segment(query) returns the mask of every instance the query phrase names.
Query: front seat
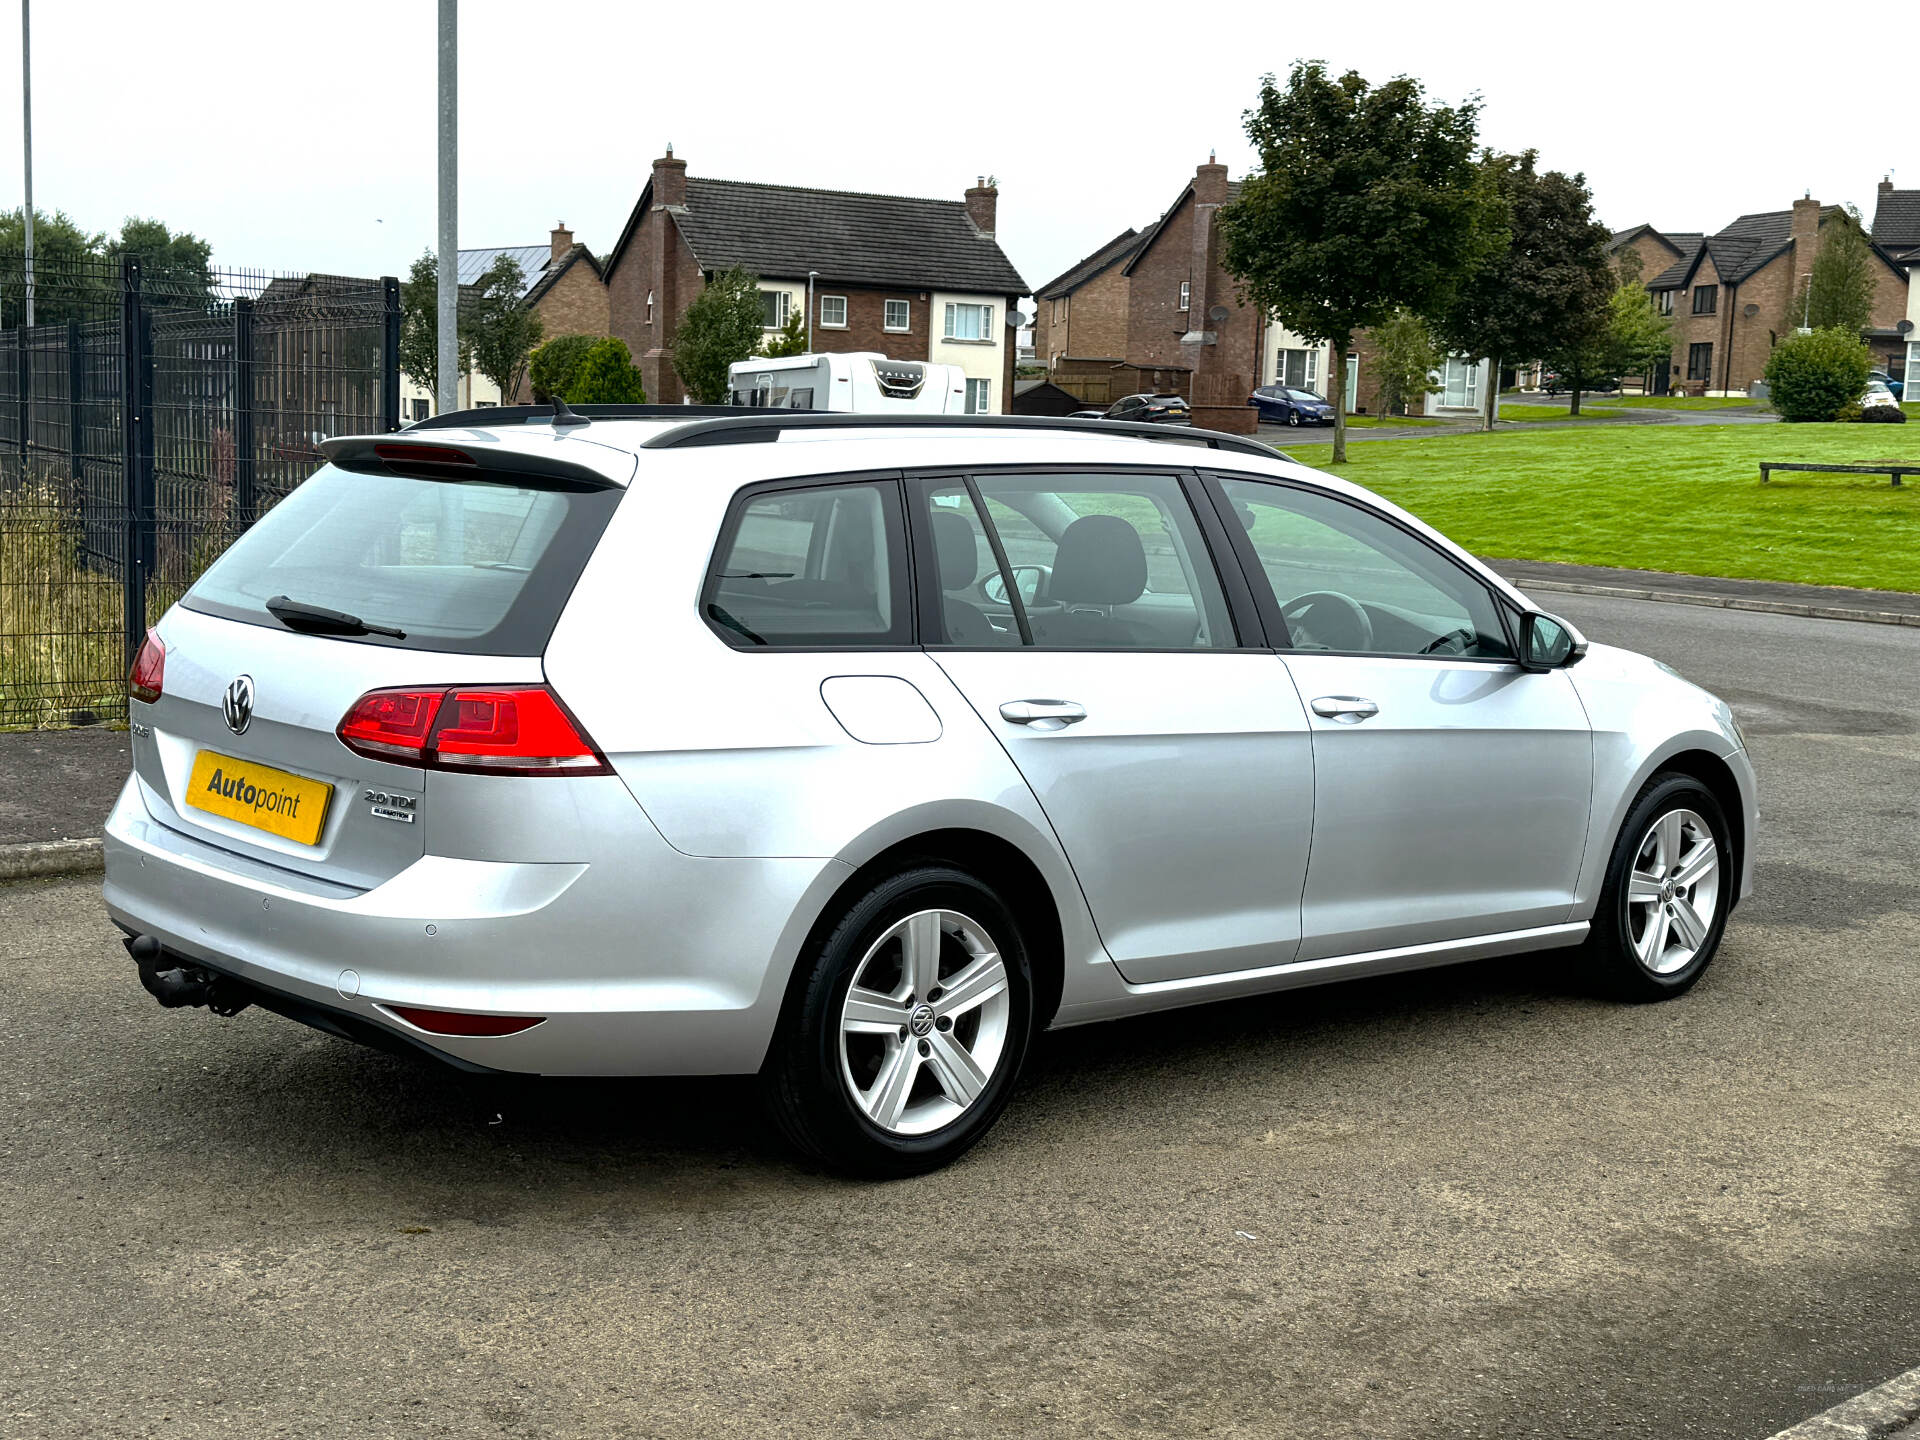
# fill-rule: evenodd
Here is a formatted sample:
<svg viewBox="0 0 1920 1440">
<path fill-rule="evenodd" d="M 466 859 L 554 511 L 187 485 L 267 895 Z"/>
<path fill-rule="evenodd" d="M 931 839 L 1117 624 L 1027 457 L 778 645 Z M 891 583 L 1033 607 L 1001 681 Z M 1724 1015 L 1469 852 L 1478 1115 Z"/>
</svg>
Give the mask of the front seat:
<svg viewBox="0 0 1920 1440">
<path fill-rule="evenodd" d="M 965 516 L 951 510 L 933 509 L 932 529 L 942 591 L 947 592 L 968 589 L 979 575 L 978 542 L 971 524 Z M 943 609 L 947 643 L 962 646 L 987 646 L 1007 643 L 983 614 L 968 602 L 956 598 L 950 593 L 943 593 Z"/>
<path fill-rule="evenodd" d="M 1146 591 L 1147 566 L 1142 539 L 1134 526 L 1122 517 L 1096 514 L 1079 517 L 1061 534 L 1047 596 L 1061 608 L 1035 616 L 1035 629 L 1043 630 L 1049 644 L 1073 648 L 1152 647 L 1155 643 L 1151 631 L 1113 613 L 1115 607 L 1131 604 Z"/>
</svg>

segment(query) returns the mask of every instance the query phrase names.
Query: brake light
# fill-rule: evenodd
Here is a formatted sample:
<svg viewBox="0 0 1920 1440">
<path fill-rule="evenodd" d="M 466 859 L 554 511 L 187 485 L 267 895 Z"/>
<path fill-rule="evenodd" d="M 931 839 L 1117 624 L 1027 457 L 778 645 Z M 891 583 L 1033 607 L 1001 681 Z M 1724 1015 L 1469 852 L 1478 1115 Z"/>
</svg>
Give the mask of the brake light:
<svg viewBox="0 0 1920 1440">
<path fill-rule="evenodd" d="M 489 1037 L 510 1035 L 525 1031 L 543 1022 L 545 1017 L 533 1017 L 445 1012 L 415 1007 L 389 1005 L 384 1007 L 411 1025 L 433 1034 L 469 1037 Z"/>
<path fill-rule="evenodd" d="M 349 749 L 372 758 L 427 768 L 494 774 L 609 775 L 611 767 L 550 690 L 543 687 L 497 688 L 381 689 L 361 696 L 340 723 L 336 734 Z"/>
<path fill-rule="evenodd" d="M 165 658 L 165 646 L 154 630 L 149 629 L 138 652 L 129 677 L 128 687 L 131 698 L 150 703 L 157 701 L 163 693 Z"/>
<path fill-rule="evenodd" d="M 409 443 L 389 443 L 374 445 L 375 455 L 383 461 L 411 464 L 473 467 L 477 463 L 469 453 L 450 447 Z"/>
</svg>

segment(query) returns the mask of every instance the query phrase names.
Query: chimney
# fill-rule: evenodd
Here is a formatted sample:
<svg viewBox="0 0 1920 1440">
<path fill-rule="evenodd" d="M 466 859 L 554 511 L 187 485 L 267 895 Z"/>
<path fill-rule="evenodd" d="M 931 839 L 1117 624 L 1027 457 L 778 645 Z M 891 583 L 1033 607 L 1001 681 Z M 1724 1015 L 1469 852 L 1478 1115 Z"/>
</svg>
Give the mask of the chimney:
<svg viewBox="0 0 1920 1440">
<path fill-rule="evenodd" d="M 550 233 L 550 263 L 560 261 L 570 250 L 574 242 L 572 232 L 564 226 L 564 222 L 560 222 Z"/>
<path fill-rule="evenodd" d="M 686 162 L 675 158 L 671 144 L 669 144 L 663 157 L 654 161 L 652 168 L 653 199 L 656 207 L 684 207 L 686 200 Z"/>
<path fill-rule="evenodd" d="M 965 191 L 965 201 L 968 214 L 975 227 L 985 236 L 991 237 L 995 234 L 997 203 L 997 184 L 983 176 L 978 178 L 977 185 Z"/>
<path fill-rule="evenodd" d="M 1196 168 L 1194 187 L 1195 202 L 1197 206 L 1223 206 L 1227 200 L 1228 171 L 1226 166 L 1218 164 L 1213 153 L 1210 153 L 1208 161 Z"/>
<path fill-rule="evenodd" d="M 1821 204 L 1810 195 L 1794 201 L 1792 207 L 1791 236 L 1795 249 L 1796 265 L 1801 268 L 1810 265 L 1818 242 Z"/>
<path fill-rule="evenodd" d="M 1890 176 L 1886 176 L 1879 182 L 1878 189 L 1879 196 L 1885 196 L 1893 192 L 1894 188 L 1894 183 Z"/>
</svg>

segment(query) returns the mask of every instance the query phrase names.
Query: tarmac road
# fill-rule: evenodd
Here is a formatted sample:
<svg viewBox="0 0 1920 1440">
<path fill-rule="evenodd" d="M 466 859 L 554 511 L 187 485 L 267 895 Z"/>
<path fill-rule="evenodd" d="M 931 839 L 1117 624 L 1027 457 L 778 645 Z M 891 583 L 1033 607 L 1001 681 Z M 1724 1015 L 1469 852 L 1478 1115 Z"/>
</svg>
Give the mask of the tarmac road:
<svg viewBox="0 0 1920 1440">
<path fill-rule="evenodd" d="M 1920 1131 L 1920 963 L 1920 630 L 1552 594 L 1591 637 L 1646 648 L 1735 702 L 1763 773 L 1760 893 L 1736 915 L 1718 963 L 1689 998 L 1652 1008 L 1606 1005 L 1567 983 L 1553 954 L 1301 993 L 1047 1036 L 1014 1105 L 987 1144 L 946 1174 L 878 1188 L 810 1174 L 768 1137 L 744 1082 L 531 1082 L 493 1088 L 316 1035 L 256 1010 L 232 1020 L 157 1009 L 139 988 L 88 881 L 0 886 L 0 948 L 13 978 L 0 1004 L 0 1436 L 1098 1435 L 1762 1437 L 1920 1361 Z"/>
</svg>

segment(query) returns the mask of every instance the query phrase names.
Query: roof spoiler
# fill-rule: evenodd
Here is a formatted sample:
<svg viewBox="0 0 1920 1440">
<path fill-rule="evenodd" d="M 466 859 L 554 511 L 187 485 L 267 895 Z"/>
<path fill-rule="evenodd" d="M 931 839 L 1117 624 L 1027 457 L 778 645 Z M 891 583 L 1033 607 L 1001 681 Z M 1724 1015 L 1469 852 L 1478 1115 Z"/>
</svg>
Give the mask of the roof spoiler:
<svg viewBox="0 0 1920 1440">
<path fill-rule="evenodd" d="M 388 474 L 432 480 L 502 484 L 568 491 L 618 489 L 618 483 L 596 469 L 577 462 L 487 443 L 447 443 L 399 434 L 335 437 L 319 442 L 322 453 L 335 467 L 357 473 Z"/>
</svg>

